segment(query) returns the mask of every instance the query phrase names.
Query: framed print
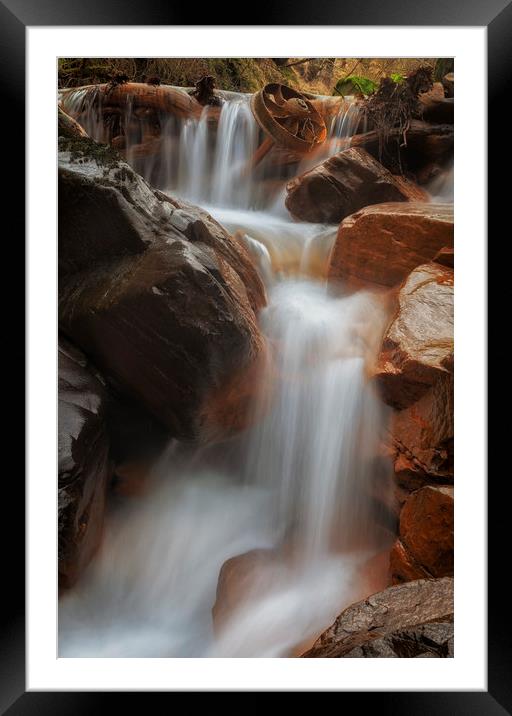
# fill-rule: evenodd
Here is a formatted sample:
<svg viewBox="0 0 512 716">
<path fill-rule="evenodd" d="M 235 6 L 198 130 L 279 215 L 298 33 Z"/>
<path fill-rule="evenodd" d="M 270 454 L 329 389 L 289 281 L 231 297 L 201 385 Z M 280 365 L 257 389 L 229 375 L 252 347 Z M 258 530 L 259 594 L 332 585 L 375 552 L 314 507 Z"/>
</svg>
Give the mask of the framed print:
<svg viewBox="0 0 512 716">
<path fill-rule="evenodd" d="M 433 2 L 426 8 L 378 2 L 343 10 L 328 3 L 313 13 L 300 4 L 292 17 L 283 9 L 268 9 L 265 25 L 225 25 L 207 9 L 200 25 L 188 23 L 190 13 L 155 2 L 120 7 L 109 2 L 83 7 L 4 0 L 0 5 L 5 97 L 9 192 L 21 200 L 23 120 L 26 116 L 26 360 L 27 412 L 25 501 L 19 480 L 9 501 L 18 513 L 5 624 L 2 708 L 8 714 L 90 712 L 100 707 L 103 692 L 168 696 L 167 691 L 343 691 L 343 697 L 374 699 L 389 713 L 508 713 L 512 707 L 509 682 L 510 646 L 498 595 L 487 589 L 499 573 L 487 555 L 503 557 L 505 500 L 492 501 L 487 535 L 486 354 L 487 217 L 503 206 L 503 185 L 486 195 L 487 152 L 496 177 L 508 149 L 495 128 L 503 125 L 503 89 L 510 72 L 511 5 L 503 1 L 482 7 Z"/>
</svg>

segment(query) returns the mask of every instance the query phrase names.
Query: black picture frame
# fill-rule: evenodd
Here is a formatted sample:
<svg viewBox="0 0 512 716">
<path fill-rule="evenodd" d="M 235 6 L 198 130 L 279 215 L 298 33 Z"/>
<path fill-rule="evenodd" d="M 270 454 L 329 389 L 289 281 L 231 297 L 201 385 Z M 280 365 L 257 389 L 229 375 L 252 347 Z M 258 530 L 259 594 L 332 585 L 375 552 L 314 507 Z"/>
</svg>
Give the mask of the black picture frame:
<svg viewBox="0 0 512 716">
<path fill-rule="evenodd" d="M 5 211 L 15 217 L 13 236 L 4 231 L 4 266 L 24 265 L 25 251 L 21 231 L 24 213 L 25 164 L 24 159 L 25 133 L 25 30 L 27 26 L 92 25 L 197 25 L 198 8 L 161 0 L 89 0 L 83 3 L 72 3 L 68 0 L 0 0 L 0 72 L 3 101 L 4 169 L 8 175 Z M 264 8 L 265 25 L 318 25 L 485 26 L 488 32 L 488 73 L 489 129 L 496 128 L 506 105 L 506 88 L 512 72 L 512 0 L 461 1 L 453 0 L 408 0 L 367 0 L 354 3 L 327 1 L 314 5 L 298 0 L 292 5 L 286 3 Z M 13 407 L 3 415 L 12 424 L 12 447 L 18 434 L 17 465 L 3 475 L 9 494 L 3 505 L 14 522 L 4 536 L 3 596 L 0 672 L 0 712 L 15 716 L 30 714 L 93 714 L 112 706 L 113 696 L 130 698 L 130 707 L 147 709 L 156 696 L 172 698 L 170 693 L 25 692 L 25 595 L 24 536 L 25 504 L 20 455 L 24 455 L 22 419 L 12 419 Z M 507 590 L 502 581 L 509 508 L 501 486 L 489 494 L 489 579 L 488 616 L 488 692 L 343 692 L 341 706 L 346 707 L 350 698 L 358 708 L 376 708 L 379 713 L 466 716 L 512 713 L 512 654 L 507 604 L 502 603 Z M 25 385 L 24 366 L 24 293 L 17 285 L 15 302 L 23 315 L 21 320 L 9 309 L 4 321 L 9 366 L 9 383 L 17 379 L 17 386 Z M 488 142 L 489 178 L 499 176 L 500 168 L 510 156 L 510 146 L 497 131 L 491 131 Z M 507 203 L 508 183 L 495 179 L 488 197 L 488 215 L 496 218 Z M 222 25 L 243 24 L 224 21 L 220 6 L 212 4 L 200 9 L 201 25 Z M 504 421 L 492 432 L 497 445 L 506 445 Z M 14 403 L 23 411 L 23 390 L 18 387 Z M 474 88 L 479 101 L 485 101 L 485 88 Z M 492 283 L 507 284 L 496 271 Z M 505 242 L 507 231 L 500 237 Z"/>
</svg>

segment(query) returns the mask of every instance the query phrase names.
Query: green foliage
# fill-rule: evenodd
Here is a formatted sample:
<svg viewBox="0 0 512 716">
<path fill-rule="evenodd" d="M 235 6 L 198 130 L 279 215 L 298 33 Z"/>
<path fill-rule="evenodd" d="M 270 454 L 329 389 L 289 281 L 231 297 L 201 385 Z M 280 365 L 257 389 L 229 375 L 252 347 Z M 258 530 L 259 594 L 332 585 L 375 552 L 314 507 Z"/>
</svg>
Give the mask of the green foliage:
<svg viewBox="0 0 512 716">
<path fill-rule="evenodd" d="M 390 77 L 395 83 L 400 84 L 404 82 L 405 78 L 402 74 L 398 73 L 392 73 L 391 72 Z"/>
<path fill-rule="evenodd" d="M 369 78 L 361 76 L 356 76 L 352 75 L 338 81 L 335 87 L 334 94 L 339 94 L 345 96 L 354 94 L 368 96 L 372 95 L 377 90 L 377 83 Z"/>
</svg>

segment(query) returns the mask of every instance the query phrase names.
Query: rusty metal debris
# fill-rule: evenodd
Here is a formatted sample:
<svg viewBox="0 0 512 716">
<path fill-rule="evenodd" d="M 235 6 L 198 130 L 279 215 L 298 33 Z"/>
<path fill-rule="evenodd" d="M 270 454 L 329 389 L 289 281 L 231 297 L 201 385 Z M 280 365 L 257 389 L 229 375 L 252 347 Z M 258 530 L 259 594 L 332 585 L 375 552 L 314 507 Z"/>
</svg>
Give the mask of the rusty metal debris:
<svg viewBox="0 0 512 716">
<path fill-rule="evenodd" d="M 251 107 L 256 120 L 261 128 L 279 145 L 303 153 L 310 151 L 325 140 L 327 133 L 325 122 L 322 116 L 308 99 L 302 94 L 285 85 L 274 83 L 270 83 L 251 97 Z"/>
</svg>

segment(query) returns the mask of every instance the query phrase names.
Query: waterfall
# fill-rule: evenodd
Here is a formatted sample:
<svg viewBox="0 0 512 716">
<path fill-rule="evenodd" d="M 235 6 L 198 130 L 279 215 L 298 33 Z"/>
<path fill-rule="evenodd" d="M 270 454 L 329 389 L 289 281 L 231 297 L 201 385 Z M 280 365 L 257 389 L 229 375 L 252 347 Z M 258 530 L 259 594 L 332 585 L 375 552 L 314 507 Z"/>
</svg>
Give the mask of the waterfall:
<svg viewBox="0 0 512 716">
<path fill-rule="evenodd" d="M 275 196 L 262 208 L 254 171 L 246 170 L 261 137 L 245 96 L 224 105 L 216 131 L 210 125 L 206 108 L 199 119 L 162 124 L 163 143 L 158 161 L 136 157 L 137 132 L 127 133 L 127 156 L 148 175 L 209 209 L 213 216 L 245 242 L 268 288 L 268 304 L 258 317 L 268 346 L 268 361 L 257 398 L 251 427 L 224 445 L 198 450 L 171 444 L 154 471 L 147 494 L 119 507 L 108 519 L 103 546 L 76 588 L 61 598 L 59 610 L 59 655 L 109 657 L 292 656 L 328 626 L 345 606 L 371 593 L 365 568 L 371 558 L 388 546 L 388 538 L 377 525 L 371 496 L 386 415 L 367 380 L 368 369 L 376 354 L 388 315 L 378 296 L 364 291 L 349 296 L 332 296 L 325 285 L 326 265 L 338 227 L 293 222 L 272 208 Z M 240 592 L 214 629 L 212 614 L 222 564 L 245 553 L 252 569 L 249 589 Z M 335 151 L 339 141 L 351 136 L 358 122 L 357 107 L 349 106 L 331 123 L 329 152 Z M 88 108 L 85 128 L 94 136 L 100 136 L 94 111 Z M 123 120 L 136 129 L 138 120 L 128 106 Z M 84 97 L 77 94 L 73 101 L 83 107 Z"/>
</svg>

